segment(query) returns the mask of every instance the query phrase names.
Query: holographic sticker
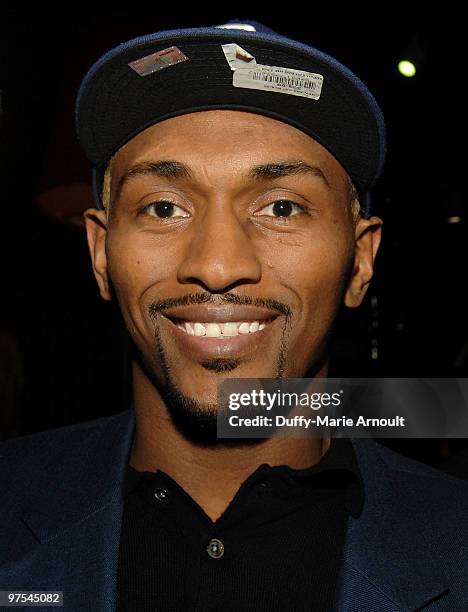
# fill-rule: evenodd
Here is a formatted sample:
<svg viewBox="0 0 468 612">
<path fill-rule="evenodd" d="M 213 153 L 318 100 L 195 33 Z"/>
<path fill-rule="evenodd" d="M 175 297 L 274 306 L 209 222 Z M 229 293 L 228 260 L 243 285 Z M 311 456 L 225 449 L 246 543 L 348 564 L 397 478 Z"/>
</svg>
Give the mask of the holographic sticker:
<svg viewBox="0 0 468 612">
<path fill-rule="evenodd" d="M 141 76 L 146 76 L 160 70 L 188 60 L 189 58 L 176 47 L 172 46 L 129 63 L 127 65 Z"/>
</svg>

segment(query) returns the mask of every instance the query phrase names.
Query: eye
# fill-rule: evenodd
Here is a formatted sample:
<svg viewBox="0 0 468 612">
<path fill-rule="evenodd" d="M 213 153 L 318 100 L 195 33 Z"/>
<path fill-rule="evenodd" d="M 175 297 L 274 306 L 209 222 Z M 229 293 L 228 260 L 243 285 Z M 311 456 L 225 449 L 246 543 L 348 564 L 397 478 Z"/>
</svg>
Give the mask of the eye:
<svg viewBox="0 0 468 612">
<path fill-rule="evenodd" d="M 160 200 L 144 206 L 138 211 L 141 213 L 146 213 L 150 216 L 156 217 L 162 219 L 172 218 L 177 217 L 188 217 L 189 215 L 185 210 L 173 203 L 169 201 L 164 200 Z"/>
<path fill-rule="evenodd" d="M 268 205 L 261 209 L 262 213 L 261 215 L 256 212 L 257 216 L 271 216 L 279 218 L 286 218 L 297 215 L 299 213 L 303 212 L 308 214 L 307 207 L 289 200 L 285 199 L 281 199 L 274 202 Z"/>
</svg>

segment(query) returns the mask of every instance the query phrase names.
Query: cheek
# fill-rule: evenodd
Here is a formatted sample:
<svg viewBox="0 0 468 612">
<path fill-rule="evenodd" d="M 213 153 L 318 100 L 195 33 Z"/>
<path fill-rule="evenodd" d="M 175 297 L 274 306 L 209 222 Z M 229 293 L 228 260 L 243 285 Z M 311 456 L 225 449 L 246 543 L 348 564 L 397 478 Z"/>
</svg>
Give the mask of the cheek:
<svg viewBox="0 0 468 612">
<path fill-rule="evenodd" d="M 302 272 L 297 281 L 303 288 L 304 296 L 308 297 L 313 306 L 317 307 L 321 304 L 334 304 L 340 300 L 346 280 L 349 263 L 349 252 L 334 245 L 329 245 L 325 248 L 320 248 L 320 245 L 314 245 L 309 250 Z"/>
<path fill-rule="evenodd" d="M 164 240 L 164 249 L 156 237 L 136 232 L 115 232 L 109 236 L 107 247 L 108 270 L 123 316 L 132 335 L 147 336 L 152 327 L 147 309 L 151 300 L 158 294 L 157 287 L 167 279 L 175 277 L 176 265 L 177 258 L 174 247 Z"/>
<path fill-rule="evenodd" d="M 265 253 L 265 260 L 270 274 L 274 275 L 275 282 L 288 289 L 295 299 L 296 309 L 293 316 L 293 323 L 291 331 L 291 340 L 301 342 L 305 333 L 308 337 L 313 336 L 325 335 L 332 322 L 341 303 L 347 283 L 349 266 L 352 258 L 352 242 L 346 232 L 329 231 L 323 230 L 304 236 L 287 237 L 279 239 L 274 251 L 270 250 L 270 254 Z"/>
<path fill-rule="evenodd" d="M 125 232 L 125 234 L 118 232 L 110 236 L 107 247 L 108 267 L 113 283 L 120 291 L 131 292 L 135 297 L 142 294 L 151 286 L 174 273 L 177 256 L 175 243 L 166 240 L 162 240 L 156 236 L 139 232 Z"/>
<path fill-rule="evenodd" d="M 273 248 L 265 249 L 263 258 L 267 265 L 280 283 L 291 288 L 305 305 L 309 297 L 315 301 L 319 292 L 322 299 L 329 295 L 333 298 L 337 296 L 337 292 L 341 291 L 346 279 L 352 252 L 352 242 L 345 231 L 328 231 L 324 228 L 320 228 L 312 233 L 277 238 Z"/>
</svg>

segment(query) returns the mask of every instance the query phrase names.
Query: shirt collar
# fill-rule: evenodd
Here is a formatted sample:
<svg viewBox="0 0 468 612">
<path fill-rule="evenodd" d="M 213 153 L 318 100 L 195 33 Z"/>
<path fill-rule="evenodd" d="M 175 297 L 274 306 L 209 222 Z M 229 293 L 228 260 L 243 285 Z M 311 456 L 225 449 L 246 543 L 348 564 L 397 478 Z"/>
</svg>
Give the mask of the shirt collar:
<svg viewBox="0 0 468 612">
<path fill-rule="evenodd" d="M 285 465 L 275 468 L 294 481 L 306 484 L 312 484 L 317 475 L 326 473 L 342 486 L 345 492 L 344 501 L 346 509 L 355 519 L 360 516 L 364 503 L 364 484 L 354 449 L 349 438 L 332 438 L 328 449 L 317 464 L 307 468 L 295 469 Z"/>
<path fill-rule="evenodd" d="M 267 464 L 260 465 L 249 477 L 249 481 L 253 482 L 257 479 L 263 479 L 266 475 L 275 473 L 285 480 L 306 485 L 312 485 L 318 474 L 326 473 L 344 488 L 344 501 L 346 509 L 354 518 L 358 518 L 361 514 L 364 502 L 364 484 L 352 443 L 348 438 L 332 438 L 328 449 L 317 464 L 307 468 L 297 469 L 284 465 L 271 467 Z M 153 478 L 155 473 L 150 471 L 140 472 L 128 465 L 124 485 L 123 496 L 126 497 L 141 481 Z"/>
</svg>

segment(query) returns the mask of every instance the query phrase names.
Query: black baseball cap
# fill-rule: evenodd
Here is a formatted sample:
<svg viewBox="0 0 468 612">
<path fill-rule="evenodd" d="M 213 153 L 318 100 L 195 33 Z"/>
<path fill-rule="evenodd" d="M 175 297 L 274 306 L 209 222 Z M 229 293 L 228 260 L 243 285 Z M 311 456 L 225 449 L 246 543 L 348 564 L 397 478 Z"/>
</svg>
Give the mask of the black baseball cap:
<svg viewBox="0 0 468 612">
<path fill-rule="evenodd" d="M 384 164 L 386 149 L 385 125 L 383 115 L 374 97 L 364 83 L 347 68 L 330 56 L 312 47 L 281 35 L 255 21 L 234 20 L 218 26 L 163 31 L 136 38 L 121 44 L 104 55 L 92 66 L 82 81 L 77 97 L 75 114 L 78 139 L 87 157 L 93 165 L 93 185 L 97 207 L 103 208 L 101 199 L 104 171 L 111 157 L 126 143 L 139 133 L 157 122 L 183 114 L 212 109 L 231 109 L 252 112 L 285 122 L 306 133 L 328 150 L 346 170 L 358 191 L 364 216 L 369 216 L 369 192 L 378 180 Z"/>
</svg>

